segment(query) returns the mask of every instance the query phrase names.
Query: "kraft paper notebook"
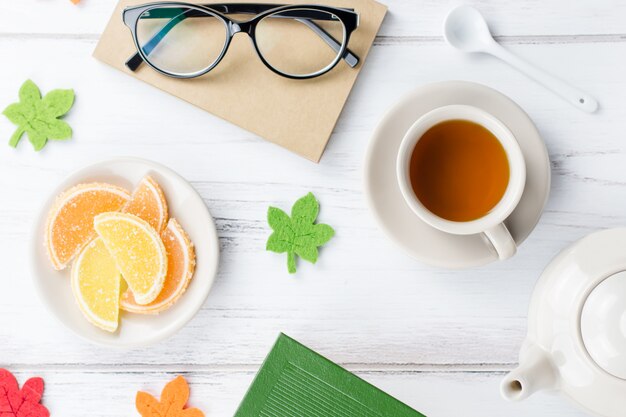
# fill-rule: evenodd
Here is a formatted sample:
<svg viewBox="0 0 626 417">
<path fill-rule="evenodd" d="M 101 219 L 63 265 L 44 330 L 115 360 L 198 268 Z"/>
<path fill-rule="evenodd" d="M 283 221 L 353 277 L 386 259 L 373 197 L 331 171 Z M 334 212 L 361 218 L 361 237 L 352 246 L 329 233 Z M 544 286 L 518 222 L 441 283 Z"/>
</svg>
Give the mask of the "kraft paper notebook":
<svg viewBox="0 0 626 417">
<path fill-rule="evenodd" d="M 223 60 L 209 74 L 193 79 L 176 79 L 162 75 L 144 64 L 135 73 L 126 68 L 125 63 L 136 51 L 130 31 L 122 22 L 122 11 L 126 6 L 148 3 L 150 0 L 120 0 L 94 52 L 94 58 L 201 108 L 211 113 L 315 162 L 319 161 L 339 116 L 366 58 L 386 13 L 386 6 L 371 0 L 324 0 L 319 2 L 299 1 L 294 3 L 312 3 L 338 7 L 353 8 L 360 14 L 359 26 L 352 34 L 348 46 L 360 59 L 359 65 L 351 69 L 343 60 L 331 71 L 317 78 L 306 80 L 292 80 L 275 74 L 264 66 L 256 54 L 247 35 L 242 33 L 235 35 Z M 190 3 L 212 3 L 208 1 L 190 0 Z M 265 0 L 259 3 L 277 3 Z"/>
<path fill-rule="evenodd" d="M 285 335 L 281 334 L 257 375 L 234 417 L 256 417 L 261 416 L 284 417 L 424 417 L 423 415 L 325 358 Z"/>
</svg>

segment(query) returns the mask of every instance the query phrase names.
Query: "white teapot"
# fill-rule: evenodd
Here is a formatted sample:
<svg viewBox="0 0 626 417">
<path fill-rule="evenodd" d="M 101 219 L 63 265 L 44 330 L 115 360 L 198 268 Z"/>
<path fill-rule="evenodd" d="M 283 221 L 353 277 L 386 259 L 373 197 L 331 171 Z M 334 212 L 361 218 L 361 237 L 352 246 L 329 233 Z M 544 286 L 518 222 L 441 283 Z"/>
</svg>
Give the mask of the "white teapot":
<svg viewBox="0 0 626 417">
<path fill-rule="evenodd" d="M 510 400 L 521 400 L 535 392 L 543 389 L 560 391 L 584 409 L 595 415 L 605 417 L 626 417 L 626 229 L 611 229 L 592 234 L 573 244 L 558 255 L 545 270 L 537 284 L 530 304 L 528 333 L 520 354 L 520 366 L 506 376 L 501 385 L 502 396 Z"/>
</svg>

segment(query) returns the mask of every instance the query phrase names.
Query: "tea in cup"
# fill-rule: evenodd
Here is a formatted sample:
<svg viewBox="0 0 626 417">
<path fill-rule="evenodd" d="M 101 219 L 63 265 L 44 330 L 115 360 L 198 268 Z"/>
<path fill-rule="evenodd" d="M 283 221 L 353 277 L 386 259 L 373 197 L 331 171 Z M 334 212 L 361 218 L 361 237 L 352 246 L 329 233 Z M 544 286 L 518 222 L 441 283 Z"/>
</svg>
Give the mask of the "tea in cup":
<svg viewBox="0 0 626 417">
<path fill-rule="evenodd" d="M 432 110 L 421 117 L 409 129 L 402 140 L 397 159 L 397 177 L 400 189 L 407 203 L 414 213 L 431 226 L 448 233 L 463 235 L 484 233 L 493 246 L 500 259 L 506 259 L 514 255 L 517 248 L 514 240 L 503 222 L 517 206 L 524 190 L 526 175 L 524 157 L 517 141 L 509 129 L 495 117 L 481 109 L 465 105 L 449 105 Z"/>
</svg>

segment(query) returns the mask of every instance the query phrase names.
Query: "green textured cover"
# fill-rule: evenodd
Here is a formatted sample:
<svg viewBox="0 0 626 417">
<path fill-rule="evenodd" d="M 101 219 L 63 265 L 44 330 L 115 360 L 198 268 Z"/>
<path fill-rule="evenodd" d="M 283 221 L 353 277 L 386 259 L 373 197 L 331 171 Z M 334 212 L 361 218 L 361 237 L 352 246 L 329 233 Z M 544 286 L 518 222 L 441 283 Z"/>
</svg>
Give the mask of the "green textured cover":
<svg viewBox="0 0 626 417">
<path fill-rule="evenodd" d="M 423 415 L 325 358 L 285 335 L 281 334 L 257 375 L 234 417 L 424 417 Z"/>
</svg>

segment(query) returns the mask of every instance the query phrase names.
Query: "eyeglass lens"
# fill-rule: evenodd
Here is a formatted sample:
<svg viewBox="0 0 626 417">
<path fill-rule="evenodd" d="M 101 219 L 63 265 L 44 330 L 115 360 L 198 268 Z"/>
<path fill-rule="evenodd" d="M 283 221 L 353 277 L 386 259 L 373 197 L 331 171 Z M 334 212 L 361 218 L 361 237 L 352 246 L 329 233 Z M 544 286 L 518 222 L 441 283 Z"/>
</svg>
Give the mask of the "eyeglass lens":
<svg viewBox="0 0 626 417">
<path fill-rule="evenodd" d="M 213 65 L 221 54 L 226 43 L 228 35 L 228 28 L 222 19 L 203 10 L 187 7 L 176 7 L 163 7 L 146 10 L 138 19 L 136 32 L 138 42 L 149 62 L 156 67 L 166 72 L 179 75 L 188 75 L 203 71 Z"/>
<path fill-rule="evenodd" d="M 345 32 L 343 23 L 333 14 L 316 10 L 298 9 L 274 13 L 262 19 L 258 24 L 256 30 L 256 42 L 260 53 L 270 66 L 285 74 L 296 75 L 307 75 L 316 73 L 325 69 L 336 61 L 340 47 L 345 41 Z M 334 47 L 328 43 L 327 35 L 332 36 L 337 43 Z"/>
</svg>

